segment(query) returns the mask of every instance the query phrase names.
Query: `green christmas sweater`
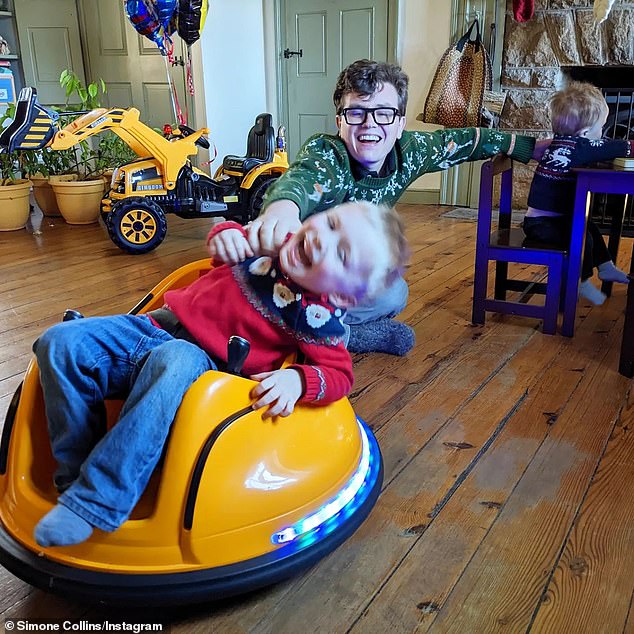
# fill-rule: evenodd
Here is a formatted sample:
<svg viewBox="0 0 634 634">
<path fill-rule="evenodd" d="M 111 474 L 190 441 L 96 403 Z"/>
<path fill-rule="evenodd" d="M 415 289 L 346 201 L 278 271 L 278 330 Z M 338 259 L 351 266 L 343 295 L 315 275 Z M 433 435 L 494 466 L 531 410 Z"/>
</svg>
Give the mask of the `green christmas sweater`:
<svg viewBox="0 0 634 634">
<path fill-rule="evenodd" d="M 391 152 L 395 155 L 390 159 L 397 168 L 387 177 L 364 176 L 360 181 L 354 179 L 346 146 L 338 136 L 323 134 L 313 136 L 304 144 L 288 171 L 267 190 L 264 206 L 281 199 L 293 201 L 299 207 L 301 220 L 315 213 L 349 200 L 363 200 L 390 205 L 396 203 L 406 188 L 421 175 L 446 169 L 462 162 L 486 159 L 500 153 L 506 154 L 526 164 L 531 158 L 535 142 L 534 138 L 516 135 L 485 128 L 466 128 L 424 132 L 404 131 Z"/>
</svg>

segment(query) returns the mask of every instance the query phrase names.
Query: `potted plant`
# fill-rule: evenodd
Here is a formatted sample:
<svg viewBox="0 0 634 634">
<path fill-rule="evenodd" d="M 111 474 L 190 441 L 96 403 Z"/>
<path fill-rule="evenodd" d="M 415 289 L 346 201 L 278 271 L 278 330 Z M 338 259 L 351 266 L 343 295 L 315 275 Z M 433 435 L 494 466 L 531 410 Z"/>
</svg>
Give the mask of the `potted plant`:
<svg viewBox="0 0 634 634">
<path fill-rule="evenodd" d="M 103 134 L 99 140 L 95 158 L 97 169 L 101 171 L 102 176 L 104 180 L 106 191 L 109 189 L 113 172 L 119 166 L 132 162 L 138 158 L 137 154 L 119 137 L 113 131 L 108 131 Z"/>
<path fill-rule="evenodd" d="M 35 171 L 29 176 L 33 184 L 34 197 L 44 216 L 61 217 L 55 194 L 50 183 L 57 181 L 77 179 L 77 175 L 73 173 L 73 165 L 74 155 L 70 150 L 55 151 L 45 148 L 39 152 L 38 161 L 35 167 Z"/>
<path fill-rule="evenodd" d="M 101 202 L 103 196 L 104 182 L 102 176 L 103 168 L 99 160 L 99 153 L 87 142 L 82 142 L 76 147 L 61 151 L 44 148 L 43 159 L 49 173 L 49 181 L 53 189 L 60 213 L 69 224 L 88 224 L 98 221 Z M 66 70 L 61 73 L 60 82 L 66 93 L 66 111 L 74 112 L 89 111 L 100 106 L 98 94 L 105 94 L 105 85 L 102 79 L 84 86 L 74 72 Z M 63 126 L 71 122 L 75 118 L 71 115 L 63 117 L 59 123 Z M 68 103 L 74 95 L 80 102 L 74 106 Z"/>
<path fill-rule="evenodd" d="M 28 221 L 30 210 L 29 200 L 31 183 L 24 175 L 29 173 L 33 166 L 37 162 L 36 153 L 31 151 L 0 152 L 0 231 L 8 231 L 22 229 Z M 3 130 L 14 115 L 10 106 L 0 119 L 0 130 Z"/>
</svg>

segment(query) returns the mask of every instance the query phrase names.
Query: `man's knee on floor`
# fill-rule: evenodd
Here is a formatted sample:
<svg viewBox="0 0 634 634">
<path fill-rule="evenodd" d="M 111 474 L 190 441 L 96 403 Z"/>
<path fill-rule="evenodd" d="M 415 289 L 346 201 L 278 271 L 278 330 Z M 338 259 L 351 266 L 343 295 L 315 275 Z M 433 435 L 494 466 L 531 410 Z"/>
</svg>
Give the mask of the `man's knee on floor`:
<svg viewBox="0 0 634 634">
<path fill-rule="evenodd" d="M 391 311 L 385 316 L 394 317 L 403 311 L 407 303 L 409 292 L 408 286 L 405 280 L 399 276 L 391 286 L 387 288 L 384 297 L 383 302 L 386 307 L 390 307 Z"/>
<path fill-rule="evenodd" d="M 380 319 L 396 317 L 405 307 L 407 303 L 409 290 L 407 284 L 403 278 L 399 277 L 379 295 L 372 299 L 371 303 L 358 305 L 348 310 L 344 319 L 345 323 L 351 325 L 356 325 L 375 321 Z"/>
</svg>

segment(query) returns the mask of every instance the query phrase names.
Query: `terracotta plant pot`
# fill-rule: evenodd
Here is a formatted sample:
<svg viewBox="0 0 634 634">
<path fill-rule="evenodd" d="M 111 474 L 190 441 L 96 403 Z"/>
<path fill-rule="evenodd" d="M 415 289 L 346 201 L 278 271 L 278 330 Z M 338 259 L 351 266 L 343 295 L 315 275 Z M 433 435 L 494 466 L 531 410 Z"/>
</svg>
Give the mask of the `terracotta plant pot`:
<svg viewBox="0 0 634 634">
<path fill-rule="evenodd" d="M 98 221 L 100 214 L 100 206 L 104 191 L 104 183 L 102 179 L 86 181 L 73 181 L 51 182 L 60 212 L 66 222 L 70 224 L 90 224 Z"/>
<path fill-rule="evenodd" d="M 55 217 L 61 216 L 56 199 L 55 194 L 50 184 L 48 177 L 39 174 L 30 176 L 33 187 L 34 196 L 37 204 L 44 216 Z"/>
<path fill-rule="evenodd" d="M 31 184 L 30 180 L 20 179 L 9 185 L 0 186 L 0 231 L 10 231 L 24 228 L 29 218 L 30 208 L 29 200 Z"/>
</svg>

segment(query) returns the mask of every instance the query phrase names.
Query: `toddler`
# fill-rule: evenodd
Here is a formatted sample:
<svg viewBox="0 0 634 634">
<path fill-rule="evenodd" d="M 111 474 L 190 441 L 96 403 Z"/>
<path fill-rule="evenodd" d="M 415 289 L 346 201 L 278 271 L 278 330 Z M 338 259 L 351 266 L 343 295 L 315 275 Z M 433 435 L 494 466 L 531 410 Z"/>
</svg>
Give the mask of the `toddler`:
<svg viewBox="0 0 634 634">
<path fill-rule="evenodd" d="M 534 240 L 568 246 L 570 240 L 575 193 L 576 176 L 572 169 L 596 162 L 634 155 L 634 141 L 602 139 L 602 130 L 608 116 L 608 106 L 601 91 L 589 83 L 571 82 L 567 87 L 553 95 L 550 102 L 550 113 L 554 137 L 539 163 L 531 185 L 528 201 L 528 211 L 523 222 L 523 228 L 527 237 Z M 598 305 L 602 304 L 606 297 L 590 280 L 596 266 L 600 280 L 627 283 L 629 279 L 626 273 L 615 266 L 598 228 L 592 221 L 588 219 L 579 295 Z"/>
</svg>

